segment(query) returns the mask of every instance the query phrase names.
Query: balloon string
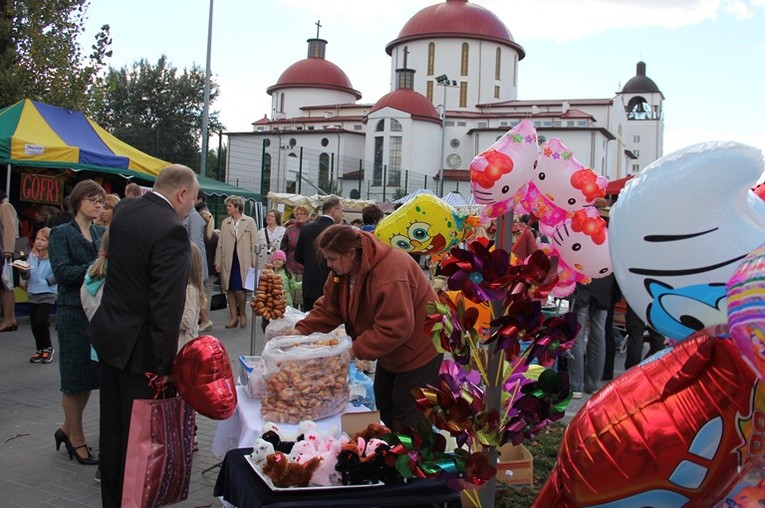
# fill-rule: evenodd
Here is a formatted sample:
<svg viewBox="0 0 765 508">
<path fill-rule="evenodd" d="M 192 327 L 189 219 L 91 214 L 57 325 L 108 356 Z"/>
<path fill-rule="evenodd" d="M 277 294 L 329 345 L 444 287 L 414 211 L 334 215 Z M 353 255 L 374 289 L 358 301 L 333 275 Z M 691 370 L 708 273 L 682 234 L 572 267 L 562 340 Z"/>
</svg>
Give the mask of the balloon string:
<svg viewBox="0 0 765 508">
<path fill-rule="evenodd" d="M 500 356 L 498 362 L 499 367 L 497 370 L 494 381 L 494 387 L 499 387 L 501 382 L 501 378 L 504 369 L 502 367 L 505 361 L 505 351 L 503 348 L 500 352 Z"/>
<path fill-rule="evenodd" d="M 489 379 L 487 374 L 483 365 L 482 359 L 479 355 L 480 351 L 476 344 L 472 340 L 468 340 L 471 352 L 471 356 L 476 364 L 476 366 L 481 374 L 483 380 L 485 385 L 489 386 Z"/>
<path fill-rule="evenodd" d="M 466 496 L 470 501 L 474 505 L 479 508 L 483 508 L 481 503 L 480 498 L 477 492 L 477 489 L 469 489 L 464 490 Z"/>
</svg>

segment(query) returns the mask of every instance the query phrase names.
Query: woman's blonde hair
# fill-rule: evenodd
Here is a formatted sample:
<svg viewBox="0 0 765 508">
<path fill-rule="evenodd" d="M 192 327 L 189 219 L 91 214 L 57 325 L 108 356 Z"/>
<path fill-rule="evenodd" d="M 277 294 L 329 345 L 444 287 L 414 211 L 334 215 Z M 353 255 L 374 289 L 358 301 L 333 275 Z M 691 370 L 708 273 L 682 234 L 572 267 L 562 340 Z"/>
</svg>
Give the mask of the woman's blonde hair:
<svg viewBox="0 0 765 508">
<path fill-rule="evenodd" d="M 211 239 L 214 233 L 215 229 L 215 223 L 214 218 L 211 213 L 207 210 L 202 210 L 200 214 L 205 222 L 205 229 L 204 233 L 207 240 Z"/>
<path fill-rule="evenodd" d="M 89 269 L 88 274 L 92 279 L 99 279 L 106 276 L 107 268 L 107 257 L 109 245 L 109 230 L 107 229 L 103 236 L 102 235 L 98 256 Z"/>
<path fill-rule="evenodd" d="M 192 285 L 197 288 L 199 295 L 199 303 L 200 309 L 206 305 L 206 301 L 204 289 L 203 270 L 203 261 L 200 249 L 196 244 L 190 242 L 190 259 L 188 280 L 187 283 Z"/>
</svg>

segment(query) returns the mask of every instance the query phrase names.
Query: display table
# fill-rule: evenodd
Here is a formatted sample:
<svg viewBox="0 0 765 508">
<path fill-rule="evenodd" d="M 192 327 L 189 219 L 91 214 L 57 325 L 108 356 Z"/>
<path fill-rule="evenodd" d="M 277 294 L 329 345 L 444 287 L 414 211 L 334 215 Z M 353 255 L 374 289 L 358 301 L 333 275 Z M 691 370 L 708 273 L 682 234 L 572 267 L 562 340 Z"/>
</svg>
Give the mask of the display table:
<svg viewBox="0 0 765 508">
<path fill-rule="evenodd" d="M 290 492 L 274 492 L 259 478 L 245 459 L 245 455 L 252 452 L 252 448 L 230 450 L 226 455 L 214 488 L 214 495 L 239 508 L 258 508 L 263 507 L 276 508 L 332 506 L 356 506 L 360 507 L 379 506 L 404 506 L 411 507 L 416 505 L 454 507 L 461 506 L 459 493 L 450 489 L 444 481 L 424 479 L 417 479 L 406 485 L 350 488 L 346 487 L 328 490 L 309 490 Z"/>
<path fill-rule="evenodd" d="M 230 418 L 219 422 L 217 427 L 212 446 L 212 451 L 216 457 L 223 458 L 229 450 L 252 446 L 255 440 L 260 437 L 263 422 L 261 415 L 261 400 L 251 399 L 245 392 L 245 387 L 237 386 L 238 403 L 235 412 Z M 341 415 L 337 415 L 316 421 L 319 431 L 324 433 L 336 435 L 341 431 Z M 279 423 L 283 439 L 292 439 L 298 435 L 298 425 L 283 424 Z M 345 412 L 358 412 L 369 411 L 365 406 L 355 406 L 349 402 Z"/>
</svg>

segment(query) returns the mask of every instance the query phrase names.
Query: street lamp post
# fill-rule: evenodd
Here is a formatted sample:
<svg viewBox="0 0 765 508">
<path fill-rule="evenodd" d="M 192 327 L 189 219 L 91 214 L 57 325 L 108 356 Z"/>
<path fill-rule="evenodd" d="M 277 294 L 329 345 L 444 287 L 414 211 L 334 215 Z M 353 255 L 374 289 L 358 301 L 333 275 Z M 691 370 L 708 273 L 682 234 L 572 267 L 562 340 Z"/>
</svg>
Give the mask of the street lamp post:
<svg viewBox="0 0 765 508">
<path fill-rule="evenodd" d="M 441 145 L 439 165 L 438 173 L 439 177 L 439 197 L 443 197 L 444 187 L 444 167 L 445 145 L 446 108 L 446 91 L 448 87 L 456 87 L 456 81 L 450 81 L 448 77 L 444 74 L 436 77 L 436 84 L 443 87 L 443 98 L 441 120 L 441 125 L 442 129 L 441 136 Z"/>
<path fill-rule="evenodd" d="M 214 0 L 210 0 L 209 11 L 206 62 L 204 90 L 202 124 L 202 139 L 200 167 L 200 174 L 207 177 L 207 168 L 208 144 L 209 140 L 208 136 L 209 118 L 210 87 L 211 61 L 211 44 L 213 21 L 213 4 Z M 220 151 L 218 155 L 220 158 Z"/>
</svg>

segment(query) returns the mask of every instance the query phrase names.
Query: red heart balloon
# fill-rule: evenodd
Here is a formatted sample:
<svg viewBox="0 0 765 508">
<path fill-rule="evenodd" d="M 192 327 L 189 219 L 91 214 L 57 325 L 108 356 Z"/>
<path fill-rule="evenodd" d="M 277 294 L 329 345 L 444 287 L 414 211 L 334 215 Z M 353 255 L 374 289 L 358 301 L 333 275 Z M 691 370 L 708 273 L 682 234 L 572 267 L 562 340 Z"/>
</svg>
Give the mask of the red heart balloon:
<svg viewBox="0 0 765 508">
<path fill-rule="evenodd" d="M 638 506 L 709 506 L 723 498 L 735 483 L 754 465 L 762 451 L 765 432 L 765 392 L 731 340 L 696 333 L 662 356 L 634 367 L 595 394 L 579 411 L 567 428 L 559 452 L 558 461 L 535 503 L 539 507 L 573 507 L 628 508 Z"/>
<path fill-rule="evenodd" d="M 221 420 L 229 418 L 233 413 L 237 404 L 237 393 L 228 353 L 222 343 L 216 337 L 205 335 L 197 338 L 184 345 L 175 357 L 173 367 L 173 379 L 179 395 L 199 413 L 212 419 Z"/>
</svg>

